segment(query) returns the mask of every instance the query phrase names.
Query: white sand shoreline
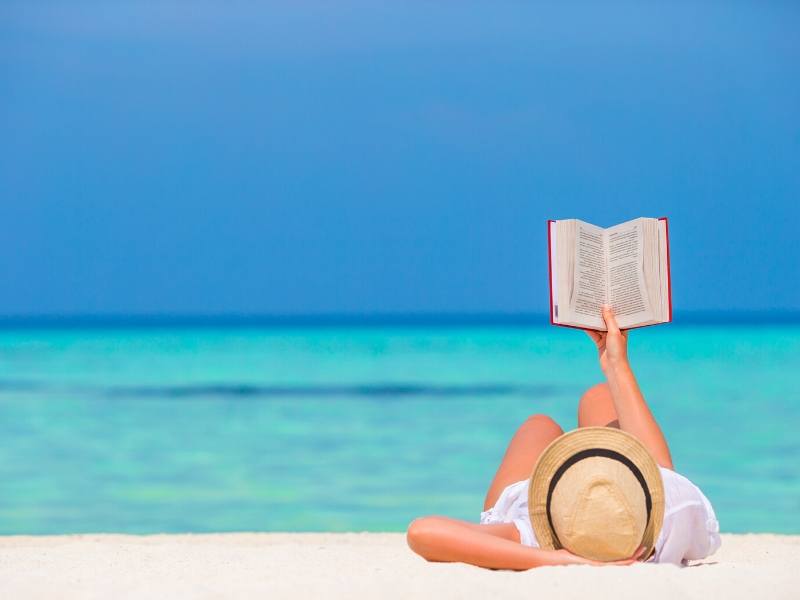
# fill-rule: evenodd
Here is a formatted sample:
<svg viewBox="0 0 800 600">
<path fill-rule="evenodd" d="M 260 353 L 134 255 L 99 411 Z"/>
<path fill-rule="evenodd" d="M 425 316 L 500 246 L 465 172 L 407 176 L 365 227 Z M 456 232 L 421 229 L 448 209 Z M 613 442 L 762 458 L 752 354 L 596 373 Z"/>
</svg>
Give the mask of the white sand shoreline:
<svg viewBox="0 0 800 600">
<path fill-rule="evenodd" d="M 426 563 L 407 549 L 403 533 L 227 533 L 137 536 L 106 534 L 51 536 L 0 536 L 0 596 L 4 598 L 254 598 L 380 598 L 434 597 L 439 598 L 566 598 L 663 599 L 694 598 L 705 600 L 717 598 L 800 598 L 800 536 L 762 534 L 724 535 L 720 552 L 695 566 L 681 569 L 670 565 L 642 565 L 600 568 L 582 567 L 541 568 L 521 573 L 485 570 L 466 565 Z"/>
</svg>

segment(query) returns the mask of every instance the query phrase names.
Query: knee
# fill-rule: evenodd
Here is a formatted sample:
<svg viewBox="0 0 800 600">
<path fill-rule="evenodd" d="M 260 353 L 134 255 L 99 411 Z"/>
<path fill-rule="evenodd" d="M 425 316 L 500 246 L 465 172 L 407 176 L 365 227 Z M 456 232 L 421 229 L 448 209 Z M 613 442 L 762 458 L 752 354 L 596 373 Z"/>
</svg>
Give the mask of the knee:
<svg viewBox="0 0 800 600">
<path fill-rule="evenodd" d="M 563 431 L 559 424 L 550 417 L 543 414 L 532 414 L 523 423 L 520 428 L 535 427 L 557 435 L 561 435 Z"/>
<path fill-rule="evenodd" d="M 613 426 L 617 418 L 616 411 L 614 407 L 612 395 L 608 384 L 604 383 L 600 383 L 588 389 L 581 397 L 578 408 L 578 427 L 599 426 Z"/>
<path fill-rule="evenodd" d="M 611 401 L 611 394 L 610 389 L 607 383 L 599 383 L 587 389 L 581 397 L 579 405 L 579 409 L 583 409 L 595 405 Z"/>
</svg>

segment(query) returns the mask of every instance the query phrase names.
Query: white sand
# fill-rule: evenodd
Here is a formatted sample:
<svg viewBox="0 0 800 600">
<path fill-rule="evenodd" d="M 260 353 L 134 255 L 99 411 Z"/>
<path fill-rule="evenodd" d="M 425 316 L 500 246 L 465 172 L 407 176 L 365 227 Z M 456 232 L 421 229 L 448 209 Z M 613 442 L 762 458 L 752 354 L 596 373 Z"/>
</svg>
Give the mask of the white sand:
<svg viewBox="0 0 800 600">
<path fill-rule="evenodd" d="M 699 565 L 681 569 L 670 565 L 637 565 L 630 567 L 551 567 L 522 572 L 491 571 L 460 564 L 428 564 L 407 549 L 403 534 L 241 534 L 129 536 L 123 535 L 84 535 L 41 537 L 16 536 L 0 537 L 0 598 L 257 598 L 401 598 L 416 597 L 455 598 L 597 598 L 634 599 L 800 598 L 800 536 L 754 535 L 724 535 L 722 550 Z"/>
</svg>

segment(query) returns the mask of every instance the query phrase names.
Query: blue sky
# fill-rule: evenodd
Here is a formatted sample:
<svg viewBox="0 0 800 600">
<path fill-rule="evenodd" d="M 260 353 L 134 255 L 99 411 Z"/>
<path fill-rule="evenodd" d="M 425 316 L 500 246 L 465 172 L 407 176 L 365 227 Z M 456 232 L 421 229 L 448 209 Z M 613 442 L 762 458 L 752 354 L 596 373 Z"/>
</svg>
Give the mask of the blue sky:
<svg viewBox="0 0 800 600">
<path fill-rule="evenodd" d="M 606 226 L 637 216 L 670 216 L 675 307 L 679 310 L 800 309 L 798 232 L 800 227 L 800 7 L 791 3 L 660 3 L 398 2 L 257 3 L 253 2 L 3 2 L 0 8 L 0 253 L 0 314 L 546 312 L 545 219 L 576 217 Z"/>
</svg>

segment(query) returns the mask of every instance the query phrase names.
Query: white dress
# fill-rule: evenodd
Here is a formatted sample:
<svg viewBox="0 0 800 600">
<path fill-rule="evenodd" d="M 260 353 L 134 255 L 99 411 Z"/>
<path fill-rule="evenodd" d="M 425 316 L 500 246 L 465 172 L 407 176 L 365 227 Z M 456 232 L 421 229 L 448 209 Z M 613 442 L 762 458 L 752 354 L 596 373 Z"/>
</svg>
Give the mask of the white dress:
<svg viewBox="0 0 800 600">
<path fill-rule="evenodd" d="M 655 553 L 649 562 L 681 564 L 688 560 L 702 559 L 714 553 L 720 547 L 719 525 L 712 506 L 701 490 L 685 477 L 669 469 L 659 467 L 664 485 L 665 507 L 662 527 L 655 546 Z M 532 528 L 528 511 L 528 479 L 507 486 L 493 507 L 481 513 L 480 524 L 497 523 L 513 523 L 519 531 L 521 544 L 533 547 L 539 546 Z"/>
</svg>

